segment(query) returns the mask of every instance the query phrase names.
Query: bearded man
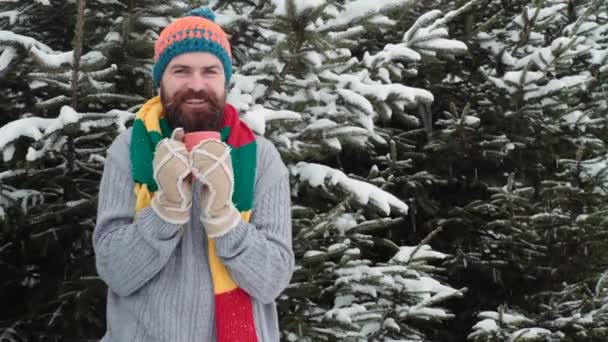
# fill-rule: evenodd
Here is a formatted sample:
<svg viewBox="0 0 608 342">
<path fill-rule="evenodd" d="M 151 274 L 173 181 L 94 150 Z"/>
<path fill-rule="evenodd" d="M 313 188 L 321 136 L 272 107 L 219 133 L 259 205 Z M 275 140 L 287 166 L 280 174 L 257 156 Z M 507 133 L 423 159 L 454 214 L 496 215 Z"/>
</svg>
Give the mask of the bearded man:
<svg viewBox="0 0 608 342">
<path fill-rule="evenodd" d="M 160 95 L 146 102 L 138 112 L 132 127 L 119 135 L 108 150 L 99 195 L 97 222 L 93 236 L 98 274 L 108 287 L 106 333 L 101 342 L 234 341 L 279 341 L 279 328 L 275 300 L 290 282 L 294 265 L 288 172 L 277 151 L 269 141 L 257 135 L 241 120 L 236 109 L 225 101 L 232 73 L 231 48 L 227 37 L 209 9 L 198 9 L 173 22 L 161 32 L 155 46 L 153 78 Z M 208 139 L 188 148 L 183 141 L 185 134 L 200 131 L 215 131 L 217 138 Z"/>
</svg>

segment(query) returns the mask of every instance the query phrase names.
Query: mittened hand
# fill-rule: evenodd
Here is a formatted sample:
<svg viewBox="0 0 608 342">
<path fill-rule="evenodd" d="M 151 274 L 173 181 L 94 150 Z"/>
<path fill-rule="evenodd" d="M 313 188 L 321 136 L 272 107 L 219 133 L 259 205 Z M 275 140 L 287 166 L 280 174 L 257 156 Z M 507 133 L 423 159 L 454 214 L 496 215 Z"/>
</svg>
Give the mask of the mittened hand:
<svg viewBox="0 0 608 342">
<path fill-rule="evenodd" d="M 164 221 L 175 224 L 183 224 L 189 221 L 192 196 L 192 187 L 188 177 L 191 172 L 189 157 L 186 148 L 183 143 L 183 130 L 178 129 L 174 131 L 171 139 L 166 138 L 160 141 L 155 151 L 153 162 L 153 174 L 159 188 L 152 199 L 151 204 L 152 208 Z"/>
<path fill-rule="evenodd" d="M 234 179 L 230 154 L 230 149 L 227 145 L 216 139 L 209 139 L 201 142 L 190 151 L 190 158 L 193 175 L 202 182 L 205 186 L 201 195 L 201 220 L 206 228 L 208 236 L 213 237 L 217 237 L 226 234 L 238 224 L 240 220 L 240 214 L 233 204 L 232 199 L 234 184 Z"/>
</svg>

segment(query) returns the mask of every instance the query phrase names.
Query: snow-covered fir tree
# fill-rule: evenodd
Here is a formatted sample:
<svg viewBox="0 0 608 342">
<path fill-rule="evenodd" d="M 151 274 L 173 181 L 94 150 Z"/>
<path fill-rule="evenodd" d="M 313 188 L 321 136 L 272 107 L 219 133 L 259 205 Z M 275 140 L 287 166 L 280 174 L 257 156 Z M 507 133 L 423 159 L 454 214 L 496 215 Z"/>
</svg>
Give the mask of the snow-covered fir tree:
<svg viewBox="0 0 608 342">
<path fill-rule="evenodd" d="M 103 327 L 105 289 L 95 273 L 91 237 L 94 225 L 98 186 L 107 147 L 118 129 L 125 129 L 125 124 L 133 115 L 115 108 L 127 108 L 129 98 L 115 93 L 116 65 L 111 65 L 100 51 L 90 50 L 87 44 L 89 14 L 95 12 L 83 2 L 39 2 L 29 4 L 10 2 L 1 6 L 18 6 L 15 10 L 1 12 L 9 15 L 9 24 L 13 31 L 0 31 L 3 47 L 3 84 L 11 102 L 7 109 L 9 118 L 19 118 L 0 127 L 0 149 L 2 156 L 0 171 L 0 221 L 3 228 L 0 234 L 0 250 L 3 306 L 0 321 L 0 340 L 19 341 L 64 340 L 71 338 L 97 338 Z M 48 23 L 48 28 L 33 26 L 34 37 L 28 36 L 27 24 L 36 23 L 39 15 L 39 21 Z M 67 32 L 59 31 L 46 18 L 68 18 L 57 22 Z M 142 96 L 130 97 L 140 101 Z"/>
<path fill-rule="evenodd" d="M 441 303 L 452 297 L 460 297 L 463 293 L 434 279 L 440 270 L 427 262 L 448 257 L 428 249 L 428 245 L 416 247 L 420 240 L 409 240 L 409 246 L 392 237 L 409 225 L 405 218 L 409 207 L 390 192 L 400 193 L 400 184 L 407 181 L 402 176 L 408 166 L 402 141 L 385 122 L 420 122 L 413 113 L 433 103 L 433 95 L 425 89 L 408 86 L 405 77 L 417 75 L 417 65 L 423 57 L 452 58 L 467 51 L 464 43 L 449 38 L 446 23 L 473 8 L 467 5 L 454 11 L 424 10 L 413 2 L 387 1 L 372 3 L 367 1 L 325 2 L 279 1 L 251 9 L 227 6 L 222 13 L 234 18 L 243 44 L 253 47 L 241 61 L 229 99 L 243 111 L 252 125 L 274 142 L 291 168 L 294 186 L 295 248 L 298 266 L 292 284 L 280 301 L 285 340 L 345 340 L 426 339 L 440 336 L 440 321 L 451 318 L 451 313 L 441 308 Z M 402 18 L 400 14 L 415 9 L 425 13 L 419 17 L 412 15 Z M 265 36 L 265 45 L 247 38 Z M 385 40 L 379 43 L 375 37 L 385 35 Z"/>
<path fill-rule="evenodd" d="M 449 76 L 437 87 L 450 96 L 452 105 L 443 108 L 431 141 L 424 148 L 445 163 L 432 172 L 448 183 L 436 194 L 449 196 L 434 221 L 449 233 L 442 236 L 436 247 L 455 256 L 448 264 L 451 284 L 469 287 L 471 301 L 465 301 L 459 317 L 470 330 L 469 317 L 475 315 L 478 322 L 472 331 L 461 331 L 474 341 L 602 341 L 606 339 L 604 271 L 607 263 L 605 214 L 606 192 L 606 116 L 608 112 L 606 93 L 606 77 L 608 24 L 606 3 L 601 1 L 567 1 L 519 2 L 517 6 L 505 7 L 503 2 L 495 1 L 475 13 L 479 21 L 461 29 L 472 54 L 452 69 Z"/>
</svg>

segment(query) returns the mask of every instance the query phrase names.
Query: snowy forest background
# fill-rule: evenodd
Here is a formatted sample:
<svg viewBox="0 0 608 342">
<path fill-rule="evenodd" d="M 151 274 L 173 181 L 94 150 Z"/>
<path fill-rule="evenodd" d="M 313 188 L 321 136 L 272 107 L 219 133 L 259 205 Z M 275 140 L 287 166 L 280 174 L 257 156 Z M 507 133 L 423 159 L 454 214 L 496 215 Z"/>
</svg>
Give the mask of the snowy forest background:
<svg viewBox="0 0 608 342">
<path fill-rule="evenodd" d="M 160 29 L 190 9 L 205 5 L 215 9 L 217 20 L 230 35 L 236 70 L 228 97 L 254 129 L 275 143 L 291 172 L 296 268 L 292 283 L 278 301 L 283 341 L 608 341 L 608 2 L 603 0 L 250 0 L 246 1 L 74 0 L 0 0 L 0 337 L 0 341 L 91 341 L 99 339 L 105 330 L 105 286 L 95 273 L 91 237 L 95 223 L 97 191 L 107 147 L 119 132 L 129 127 L 139 106 L 155 93 L 151 78 L 153 43 Z"/>
</svg>

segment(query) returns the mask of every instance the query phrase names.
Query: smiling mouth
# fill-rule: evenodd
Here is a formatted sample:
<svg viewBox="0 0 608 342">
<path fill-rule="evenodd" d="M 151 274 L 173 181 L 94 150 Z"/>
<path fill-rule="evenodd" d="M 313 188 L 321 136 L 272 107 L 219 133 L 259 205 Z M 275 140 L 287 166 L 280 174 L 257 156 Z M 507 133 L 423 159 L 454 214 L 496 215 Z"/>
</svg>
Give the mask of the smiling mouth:
<svg viewBox="0 0 608 342">
<path fill-rule="evenodd" d="M 207 101 L 202 99 L 188 99 L 190 100 L 185 100 L 184 103 L 189 104 L 194 104 L 194 105 L 207 103 Z"/>
<path fill-rule="evenodd" d="M 207 101 L 200 99 L 189 99 L 191 100 L 186 100 L 182 102 L 182 106 L 185 106 L 185 108 L 198 109 L 207 108 L 209 105 L 209 101 Z"/>
</svg>

